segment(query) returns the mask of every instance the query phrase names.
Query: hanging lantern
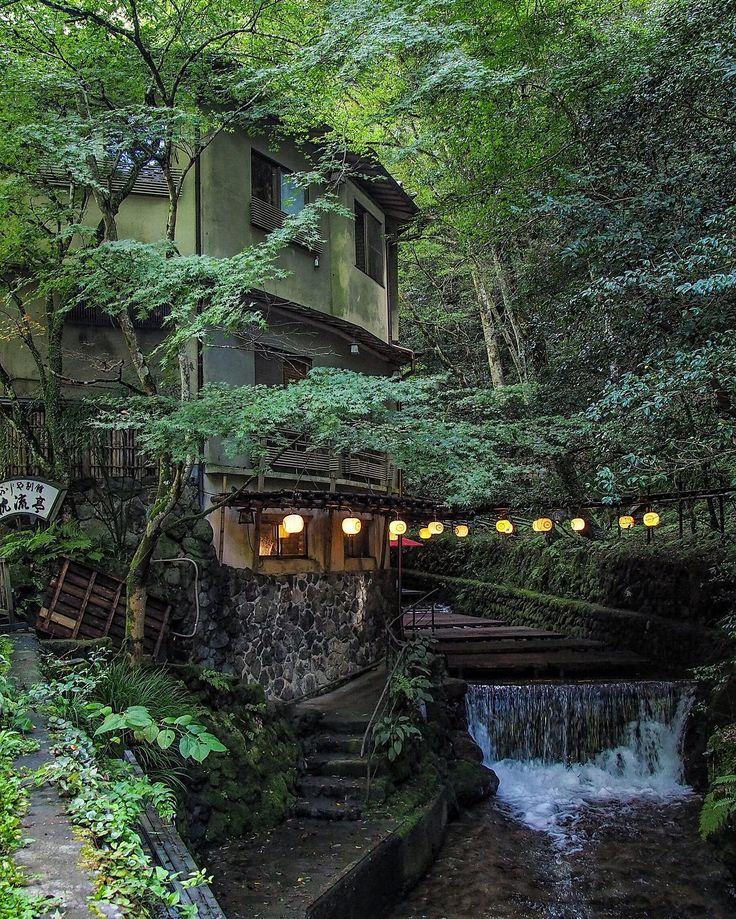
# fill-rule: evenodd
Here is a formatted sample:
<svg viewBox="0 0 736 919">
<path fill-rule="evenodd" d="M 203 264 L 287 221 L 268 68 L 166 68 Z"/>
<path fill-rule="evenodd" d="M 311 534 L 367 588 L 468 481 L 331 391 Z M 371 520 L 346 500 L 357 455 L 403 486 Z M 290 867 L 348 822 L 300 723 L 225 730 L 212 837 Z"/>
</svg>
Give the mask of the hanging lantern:
<svg viewBox="0 0 736 919">
<path fill-rule="evenodd" d="M 444 529 L 444 525 L 439 521 L 435 520 L 428 523 L 427 529 L 429 530 L 432 535 L 439 535 L 443 533 Z"/>
<path fill-rule="evenodd" d="M 575 532 L 583 532 L 587 527 L 587 522 L 584 518 L 580 517 L 575 517 L 570 522 L 571 529 Z"/>
<path fill-rule="evenodd" d="M 623 515 L 618 518 L 618 525 L 620 529 L 632 529 L 635 525 L 635 518 L 631 515 Z"/>
<path fill-rule="evenodd" d="M 342 520 L 342 530 L 347 535 L 356 535 L 361 532 L 362 524 L 360 519 L 353 517 L 349 517 Z"/>
<path fill-rule="evenodd" d="M 533 520 L 532 527 L 533 531 L 537 533 L 550 533 L 554 527 L 553 519 L 546 517 L 541 517 Z"/>
<path fill-rule="evenodd" d="M 469 527 L 464 524 L 459 524 L 455 526 L 454 531 L 455 535 L 459 538 L 463 538 L 469 536 Z"/>
<path fill-rule="evenodd" d="M 657 512 L 651 511 L 644 514 L 643 518 L 643 522 L 645 526 L 650 527 L 656 527 L 660 525 L 661 519 L 660 515 Z"/>
<path fill-rule="evenodd" d="M 503 518 L 505 519 L 499 519 L 496 523 L 496 530 L 501 534 L 506 535 L 510 535 L 514 533 L 515 528 L 513 523 L 509 519 Z"/>
<path fill-rule="evenodd" d="M 282 525 L 286 534 L 291 535 L 297 534 L 302 532 L 304 528 L 304 518 L 298 514 L 289 514 L 284 519 Z"/>
<path fill-rule="evenodd" d="M 432 536 L 432 534 L 428 527 L 424 527 L 419 530 L 419 537 L 424 540 L 429 540 Z"/>
<path fill-rule="evenodd" d="M 407 525 L 405 521 L 397 519 L 390 522 L 389 527 L 390 536 L 396 537 L 404 535 L 407 531 Z"/>
</svg>

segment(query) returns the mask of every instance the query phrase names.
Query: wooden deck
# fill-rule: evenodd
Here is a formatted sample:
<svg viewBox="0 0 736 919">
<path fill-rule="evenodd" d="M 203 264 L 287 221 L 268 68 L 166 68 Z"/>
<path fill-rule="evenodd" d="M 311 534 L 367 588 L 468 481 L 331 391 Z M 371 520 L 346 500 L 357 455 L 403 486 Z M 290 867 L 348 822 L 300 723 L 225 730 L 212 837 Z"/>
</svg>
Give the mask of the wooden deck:
<svg viewBox="0 0 736 919">
<path fill-rule="evenodd" d="M 427 606 L 405 612 L 403 619 L 405 634 L 432 634 L 436 641 L 435 650 L 445 655 L 448 671 L 453 675 L 469 679 L 550 678 L 602 678 L 629 677 L 639 672 L 646 663 L 646 659 L 638 655 L 610 650 L 600 641 L 566 636 L 558 632 L 522 626 L 510 625 L 499 620 L 456 614 L 445 607 L 434 608 Z"/>
</svg>

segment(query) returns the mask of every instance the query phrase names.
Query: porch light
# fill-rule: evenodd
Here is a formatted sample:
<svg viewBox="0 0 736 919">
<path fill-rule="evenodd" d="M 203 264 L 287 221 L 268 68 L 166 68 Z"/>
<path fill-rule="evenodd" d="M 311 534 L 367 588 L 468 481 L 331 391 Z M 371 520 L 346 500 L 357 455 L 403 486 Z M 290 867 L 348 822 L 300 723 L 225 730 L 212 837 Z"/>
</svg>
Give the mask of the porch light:
<svg viewBox="0 0 736 919">
<path fill-rule="evenodd" d="M 304 518 L 298 514 L 289 514 L 284 518 L 282 526 L 285 532 L 290 535 L 301 533 L 304 528 Z"/>
<path fill-rule="evenodd" d="M 496 529 L 498 533 L 505 535 L 510 535 L 514 533 L 515 528 L 513 523 L 508 518 L 499 519 L 496 523 Z"/>
<path fill-rule="evenodd" d="M 575 532 L 583 532 L 587 526 L 587 522 L 584 518 L 580 517 L 574 517 L 570 522 L 571 529 Z"/>
<path fill-rule="evenodd" d="M 661 519 L 660 515 L 656 512 L 651 511 L 644 514 L 643 518 L 643 522 L 645 526 L 650 527 L 656 527 L 660 525 Z"/>
<path fill-rule="evenodd" d="M 618 525 L 620 529 L 632 529 L 635 525 L 635 518 L 631 515 L 623 515 L 618 518 Z"/>
<path fill-rule="evenodd" d="M 444 525 L 439 521 L 434 520 L 428 523 L 427 527 L 432 535 L 440 535 L 444 530 Z"/>
<path fill-rule="evenodd" d="M 455 535 L 459 538 L 463 538 L 469 536 L 469 527 L 464 524 L 459 524 L 455 526 L 454 531 Z"/>
<path fill-rule="evenodd" d="M 362 524 L 360 519 L 353 517 L 349 517 L 342 520 L 342 530 L 347 535 L 356 535 L 361 532 Z"/>
<path fill-rule="evenodd" d="M 552 531 L 554 524 L 551 518 L 545 517 L 541 517 L 533 520 L 532 527 L 533 531 L 537 533 L 548 533 Z"/>
<path fill-rule="evenodd" d="M 432 537 L 432 533 L 428 527 L 424 527 L 419 530 L 419 536 L 421 539 L 428 540 Z"/>
<path fill-rule="evenodd" d="M 407 525 L 405 521 L 397 519 L 390 522 L 389 527 L 390 536 L 396 537 L 404 535 L 407 531 Z"/>
</svg>

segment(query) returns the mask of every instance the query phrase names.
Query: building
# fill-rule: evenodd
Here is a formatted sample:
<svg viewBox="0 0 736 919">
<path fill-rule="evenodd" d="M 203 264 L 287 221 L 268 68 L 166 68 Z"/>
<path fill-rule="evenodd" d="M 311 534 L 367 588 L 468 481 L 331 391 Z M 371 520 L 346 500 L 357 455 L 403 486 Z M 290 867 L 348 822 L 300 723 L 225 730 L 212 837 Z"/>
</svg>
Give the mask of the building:
<svg viewBox="0 0 736 919">
<path fill-rule="evenodd" d="M 397 239 L 402 227 L 417 214 L 413 200 L 375 160 L 352 158 L 355 176 L 339 187 L 340 200 L 355 219 L 331 212 L 322 216 L 322 244 L 316 247 L 297 239 L 279 256 L 287 275 L 248 295 L 267 318 L 267 329 L 257 342 L 218 338 L 197 355 L 197 387 L 209 382 L 286 385 L 316 366 L 342 367 L 369 374 L 391 374 L 411 361 L 411 353 L 397 344 Z M 312 451 L 296 438 L 287 451 L 274 447 L 271 468 L 250 485 L 247 496 L 211 516 L 214 549 L 229 574 L 219 575 L 220 593 L 207 597 L 203 607 L 218 605 L 236 619 L 237 596 L 253 593 L 245 582 L 254 578 L 274 580 L 263 589 L 271 607 L 267 619 L 279 620 L 278 604 L 299 618 L 307 607 L 304 577 L 343 630 L 366 620 L 374 591 L 369 574 L 385 572 L 389 557 L 387 526 L 395 507 L 400 475 L 388 456 L 371 453 L 340 455 Z M 234 132 L 217 136 L 185 179 L 179 210 L 178 245 L 181 253 L 228 257 L 261 240 L 320 189 L 297 189 L 288 177 L 307 168 L 317 148 Z M 105 313 L 86 310 L 71 314 L 64 329 L 65 374 L 88 384 L 103 372 L 128 374 L 122 336 Z M 153 241 L 163 237 L 168 200 L 162 177 L 153 169 L 143 173 L 119 211 L 119 237 Z M 210 442 L 198 473 L 199 499 L 204 508 L 216 496 L 231 493 L 251 477 L 246 458 L 229 456 L 220 442 Z M 132 435 L 116 431 L 100 456 L 76 456 L 78 477 L 108 475 L 132 478 L 145 476 L 146 466 Z M 258 671 L 244 661 L 254 637 L 240 643 L 231 630 L 229 644 L 216 654 L 208 645 L 199 658 L 270 685 L 283 677 L 283 667 L 262 676 L 265 664 L 260 651 Z M 308 668 L 317 686 L 374 657 L 381 645 L 380 627 L 372 623 L 370 641 L 358 642 L 341 663 Z M 37 388 L 32 361 L 19 350 L 3 356 L 20 391 L 31 401 Z M 137 324 L 145 346 L 153 349 L 162 337 L 162 316 L 154 314 Z M 5 473 L 32 474 L 32 464 L 18 442 Z M 291 511 L 300 515 L 305 523 L 300 533 L 286 533 L 282 520 Z M 312 688 L 312 680 L 286 678 L 287 696 Z M 347 536 L 342 530 L 346 516 L 361 520 L 360 532 Z M 90 388 L 68 384 L 70 398 Z M 43 440 L 43 416 L 36 408 L 39 437 Z M 340 581 L 329 590 L 329 578 Z M 272 694 L 286 695 L 279 686 Z"/>
</svg>

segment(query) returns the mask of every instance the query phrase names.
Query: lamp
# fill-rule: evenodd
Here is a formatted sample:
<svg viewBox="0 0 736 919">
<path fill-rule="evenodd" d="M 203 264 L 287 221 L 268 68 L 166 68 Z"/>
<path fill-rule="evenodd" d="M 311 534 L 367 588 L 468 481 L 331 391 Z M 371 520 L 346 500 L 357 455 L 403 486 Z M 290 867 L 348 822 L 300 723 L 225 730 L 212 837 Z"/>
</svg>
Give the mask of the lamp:
<svg viewBox="0 0 736 919">
<path fill-rule="evenodd" d="M 575 532 L 583 532 L 587 527 L 587 522 L 584 518 L 580 517 L 574 517 L 570 522 L 571 529 Z"/>
<path fill-rule="evenodd" d="M 635 525 L 635 518 L 631 515 L 623 515 L 618 518 L 618 525 L 620 529 L 632 529 Z"/>
<path fill-rule="evenodd" d="M 426 527 L 419 529 L 419 537 L 424 540 L 429 540 L 432 535 L 431 531 Z"/>
<path fill-rule="evenodd" d="M 548 533 L 552 531 L 554 524 L 551 518 L 545 517 L 541 517 L 533 520 L 532 527 L 533 531 L 537 533 Z"/>
<path fill-rule="evenodd" d="M 469 527 L 464 524 L 459 524 L 455 526 L 454 531 L 455 535 L 459 538 L 463 538 L 469 536 Z"/>
<path fill-rule="evenodd" d="M 284 519 L 282 525 L 285 532 L 290 535 L 298 534 L 304 530 L 304 518 L 298 514 L 289 514 Z"/>
<path fill-rule="evenodd" d="M 347 535 L 356 535 L 361 532 L 362 524 L 360 519 L 353 517 L 349 517 L 342 520 L 342 530 Z"/>
<path fill-rule="evenodd" d="M 661 523 L 661 517 L 657 512 L 651 511 L 644 514 L 643 519 L 644 525 L 651 528 L 656 527 Z"/>
<path fill-rule="evenodd" d="M 407 531 L 407 526 L 406 522 L 400 519 L 397 519 L 390 522 L 389 527 L 390 536 L 396 537 L 404 535 Z"/>
<path fill-rule="evenodd" d="M 496 529 L 498 533 L 505 535 L 509 535 L 513 534 L 515 529 L 514 525 L 510 520 L 506 518 L 501 518 L 496 523 Z"/>
<path fill-rule="evenodd" d="M 439 521 L 435 520 L 428 523 L 427 527 L 432 535 L 440 535 L 444 530 L 444 525 Z"/>
</svg>

